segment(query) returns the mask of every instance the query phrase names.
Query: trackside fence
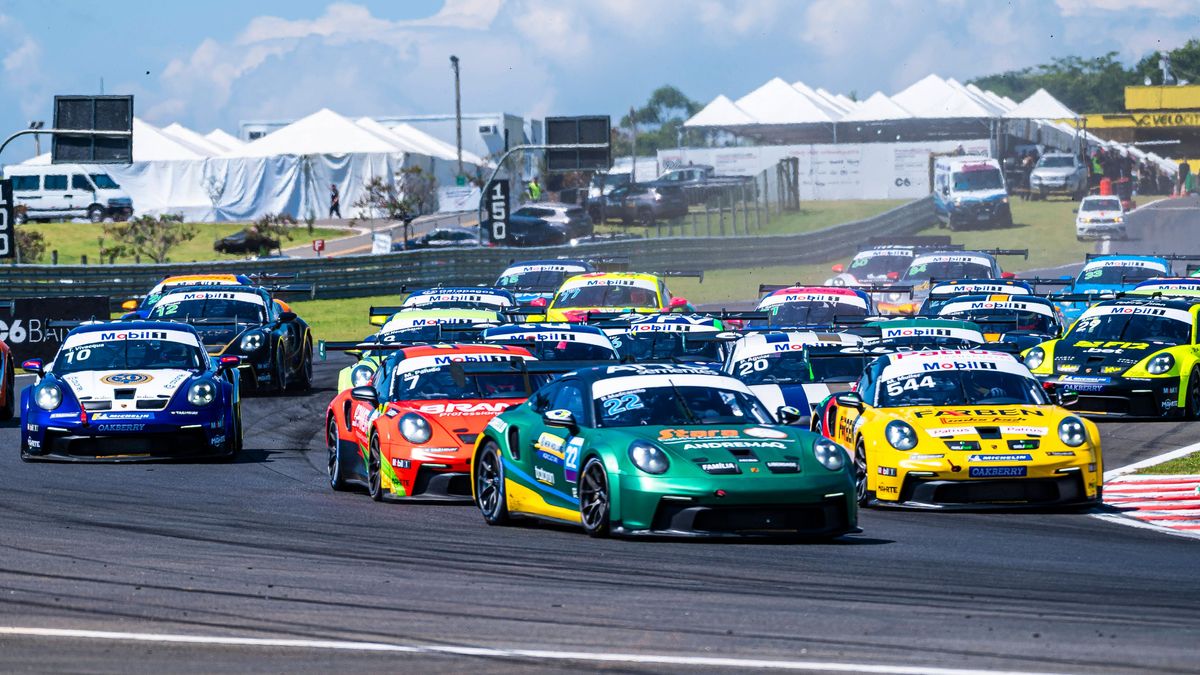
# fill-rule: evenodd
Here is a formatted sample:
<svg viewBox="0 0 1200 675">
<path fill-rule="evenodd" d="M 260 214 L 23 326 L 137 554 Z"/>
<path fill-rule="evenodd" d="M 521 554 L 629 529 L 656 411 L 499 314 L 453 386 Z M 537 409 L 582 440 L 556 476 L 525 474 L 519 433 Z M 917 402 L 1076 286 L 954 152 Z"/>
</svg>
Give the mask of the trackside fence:
<svg viewBox="0 0 1200 675">
<path fill-rule="evenodd" d="M 470 285 L 492 283 L 505 266 L 516 260 L 564 257 L 593 259 L 628 258 L 635 270 L 751 268 L 769 264 L 800 264 L 820 262 L 850 255 L 869 237 L 908 236 L 934 223 L 933 199 L 925 198 L 878 215 L 812 232 L 786 235 L 754 235 L 734 237 L 671 237 L 602 241 L 570 246 L 534 248 L 464 248 L 408 251 L 391 254 L 255 261 L 227 261 L 126 265 L 0 265 L 0 298 L 105 295 L 115 302 L 142 294 L 167 275 L 213 273 L 254 273 L 294 275 L 290 283 L 311 284 L 313 299 L 332 299 L 397 294 L 404 290 L 439 285 Z"/>
</svg>

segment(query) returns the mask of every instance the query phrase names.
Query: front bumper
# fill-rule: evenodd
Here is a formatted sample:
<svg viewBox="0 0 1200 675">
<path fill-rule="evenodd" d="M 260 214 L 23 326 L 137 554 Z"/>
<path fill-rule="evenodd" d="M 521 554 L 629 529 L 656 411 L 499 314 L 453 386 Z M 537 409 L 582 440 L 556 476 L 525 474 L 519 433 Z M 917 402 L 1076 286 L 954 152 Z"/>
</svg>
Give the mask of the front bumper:
<svg viewBox="0 0 1200 675">
<path fill-rule="evenodd" d="M 1010 207 L 1006 201 L 995 200 L 991 201 L 965 202 L 960 205 L 955 205 L 948 213 L 948 221 L 953 224 L 968 224 L 983 223 L 988 224 L 1007 223 L 1012 219 Z"/>
<path fill-rule="evenodd" d="M 613 533 L 630 536 L 700 537 L 834 537 L 858 531 L 853 483 L 846 472 L 830 472 L 825 477 L 804 474 L 763 476 L 757 479 L 744 476 L 730 476 L 725 480 L 676 480 L 624 475 L 618 477 L 619 517 L 613 524 Z"/>
<path fill-rule="evenodd" d="M 1077 237 L 1083 238 L 1090 237 L 1103 237 L 1108 236 L 1125 237 L 1127 232 L 1125 223 L 1114 221 L 1105 221 L 1101 222 L 1077 222 L 1076 227 Z"/>
<path fill-rule="evenodd" d="M 28 415 L 22 426 L 22 455 L 25 459 L 71 461 L 106 461 L 119 462 L 227 456 L 234 444 L 228 443 L 227 433 L 233 433 L 231 419 L 222 411 L 166 411 L 156 412 L 93 414 L 85 425 L 76 414 L 70 417 L 51 417 L 50 413 Z"/>
<path fill-rule="evenodd" d="M 384 499 L 391 501 L 428 501 L 470 503 L 472 499 L 470 464 L 473 444 L 459 447 L 456 452 L 431 456 L 416 448 L 391 448 L 381 460 L 381 483 Z"/>
<path fill-rule="evenodd" d="M 876 505 L 884 506 L 947 510 L 958 509 L 981 510 L 988 509 L 1051 508 L 1099 504 L 1102 499 L 1098 490 L 1089 495 L 1085 485 L 1085 476 L 1082 471 L 1051 477 L 982 479 L 966 480 L 929 479 L 907 475 L 896 502 L 877 500 Z"/>
<path fill-rule="evenodd" d="M 1060 375 L 1038 376 L 1040 380 L 1078 393 L 1079 401 L 1069 409 L 1087 417 L 1131 417 L 1154 418 L 1184 414 L 1179 405 L 1181 377 L 1143 378 L 1130 378 L 1111 376 Z"/>
</svg>

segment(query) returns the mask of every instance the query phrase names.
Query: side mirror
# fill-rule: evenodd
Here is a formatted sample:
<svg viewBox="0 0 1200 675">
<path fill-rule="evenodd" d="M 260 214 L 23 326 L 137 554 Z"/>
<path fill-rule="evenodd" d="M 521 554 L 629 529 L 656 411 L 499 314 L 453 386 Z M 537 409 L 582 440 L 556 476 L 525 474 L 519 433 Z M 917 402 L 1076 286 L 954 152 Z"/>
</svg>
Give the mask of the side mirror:
<svg viewBox="0 0 1200 675">
<path fill-rule="evenodd" d="M 549 302 L 548 298 L 542 297 L 537 297 L 530 302 L 530 306 L 533 307 L 544 308 L 548 306 Z"/>
<path fill-rule="evenodd" d="M 1055 394 L 1058 405 L 1064 407 L 1070 407 L 1079 402 L 1079 395 L 1078 391 L 1068 390 L 1060 387 L 1056 390 Z"/>
<path fill-rule="evenodd" d="M 1068 281 L 1072 281 L 1073 277 L 1069 275 L 1062 275 L 1058 277 L 1061 280 Z"/>
<path fill-rule="evenodd" d="M 351 391 L 351 398 L 356 401 L 367 403 L 373 406 L 378 406 L 379 402 L 376 390 L 370 386 L 354 387 Z"/>
<path fill-rule="evenodd" d="M 42 359 L 30 359 L 23 362 L 21 366 L 25 371 L 40 376 L 44 374 L 44 365 Z"/>
<path fill-rule="evenodd" d="M 241 364 L 242 360 L 240 356 L 234 355 L 226 355 L 220 357 L 218 363 L 219 369 L 226 370 L 237 369 Z"/>
<path fill-rule="evenodd" d="M 125 311 L 135 311 L 138 307 L 138 301 L 133 299 L 124 301 L 121 305 L 121 309 Z"/>
<path fill-rule="evenodd" d="M 669 303 L 669 308 L 672 310 L 686 310 L 690 309 L 690 304 L 688 300 L 682 297 L 672 297 Z"/>
<path fill-rule="evenodd" d="M 792 406 L 780 406 L 776 412 L 777 418 L 781 424 L 788 425 L 796 424 L 802 420 L 804 416 L 800 409 Z"/>
<path fill-rule="evenodd" d="M 839 406 L 854 409 L 860 412 L 864 410 L 865 405 L 861 395 L 856 392 L 844 392 L 835 395 L 834 400 Z"/>
<path fill-rule="evenodd" d="M 283 323 L 289 323 L 294 321 L 299 317 L 296 313 L 289 311 L 281 312 L 279 320 Z"/>
<path fill-rule="evenodd" d="M 542 416 L 543 422 L 547 426 L 567 429 L 569 430 L 577 428 L 577 421 L 574 415 L 571 411 L 564 409 L 552 409 L 544 412 Z"/>
<path fill-rule="evenodd" d="M 839 274 L 845 272 L 845 266 L 839 263 L 832 266 L 831 269 L 834 273 L 838 273 Z"/>
<path fill-rule="evenodd" d="M 897 281 L 900 277 L 900 273 L 895 271 L 890 271 L 892 272 L 888 272 L 886 276 L 889 281 Z"/>
<path fill-rule="evenodd" d="M 1017 275 L 1012 272 L 1004 272 L 1000 275 L 1002 279 L 1015 279 Z"/>
</svg>

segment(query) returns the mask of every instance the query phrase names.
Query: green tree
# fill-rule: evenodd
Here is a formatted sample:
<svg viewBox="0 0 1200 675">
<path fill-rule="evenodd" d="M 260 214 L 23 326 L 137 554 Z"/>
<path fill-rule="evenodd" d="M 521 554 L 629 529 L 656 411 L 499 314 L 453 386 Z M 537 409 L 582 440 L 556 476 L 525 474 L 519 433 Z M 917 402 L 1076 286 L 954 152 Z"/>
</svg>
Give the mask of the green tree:
<svg viewBox="0 0 1200 675">
<path fill-rule="evenodd" d="M 144 256 L 158 263 L 167 262 L 170 250 L 196 237 L 197 229 L 194 225 L 184 223 L 182 215 L 174 214 L 163 214 L 158 216 L 143 215 L 124 222 L 106 223 L 103 228 L 104 239 L 114 243 L 101 249 L 101 258 L 112 260 L 120 256 Z"/>
<path fill-rule="evenodd" d="M 1200 84 L 1200 39 L 1193 38 L 1180 47 L 1166 52 L 1170 57 L 1170 70 L 1178 82 L 1186 81 L 1195 84 Z M 1144 84 L 1148 77 L 1152 85 L 1162 85 L 1162 73 L 1159 62 L 1165 52 L 1155 51 L 1140 59 L 1133 69 L 1136 81 L 1134 84 Z"/>
<path fill-rule="evenodd" d="M 1142 82 L 1135 71 L 1126 68 L 1117 58 L 1117 52 L 1110 52 L 1099 57 L 1085 58 L 1074 56 L 1056 58 L 1051 63 L 977 78 L 970 81 L 980 87 L 1019 101 L 1029 96 L 1042 87 L 1077 113 L 1093 113 L 1116 112 L 1124 109 L 1124 87 Z"/>
<path fill-rule="evenodd" d="M 619 127 L 613 130 L 613 154 L 619 156 L 631 155 L 632 150 L 631 121 L 637 124 L 637 150 L 639 155 L 653 155 L 660 149 L 677 147 L 680 141 L 680 133 L 686 120 L 697 113 L 704 106 L 690 99 L 679 89 L 670 85 L 663 85 L 653 91 L 646 104 L 632 111 L 633 115 L 626 114 L 619 120 Z M 703 135 L 699 132 L 684 129 L 683 145 L 697 144 L 703 141 Z"/>
<path fill-rule="evenodd" d="M 30 230 L 23 226 L 17 226 L 15 232 L 19 258 L 21 263 L 28 264 L 35 264 L 41 261 L 46 252 L 47 246 L 46 240 L 43 234 L 36 230 Z"/>
</svg>

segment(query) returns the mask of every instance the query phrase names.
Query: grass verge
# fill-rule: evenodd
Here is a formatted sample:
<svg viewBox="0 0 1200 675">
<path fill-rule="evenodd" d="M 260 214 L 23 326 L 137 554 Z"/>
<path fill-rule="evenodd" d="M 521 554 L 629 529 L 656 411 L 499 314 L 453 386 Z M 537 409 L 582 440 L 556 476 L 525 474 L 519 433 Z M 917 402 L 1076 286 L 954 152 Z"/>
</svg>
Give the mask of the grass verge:
<svg viewBox="0 0 1200 675">
<path fill-rule="evenodd" d="M 97 264 L 100 260 L 100 239 L 104 237 L 101 224 L 64 222 L 60 223 L 31 223 L 17 226 L 28 230 L 40 232 L 46 239 L 46 253 L 40 262 L 49 264 L 52 250 L 58 250 L 58 263 L 63 265 L 80 264 L 82 256 L 86 255 L 90 264 Z M 179 262 L 245 259 L 245 254 L 226 255 L 212 251 L 213 242 L 244 228 L 245 223 L 197 223 L 197 236 L 171 250 L 169 258 L 173 262 Z M 356 234 L 350 230 L 327 228 L 315 228 L 313 234 L 309 234 L 305 227 L 294 229 L 293 240 L 281 242 L 285 248 L 316 239 L 333 239 Z M 116 263 L 133 263 L 134 257 L 117 257 Z"/>
<path fill-rule="evenodd" d="M 1200 452 L 1173 459 L 1158 465 L 1143 468 L 1135 472 L 1136 474 L 1157 475 L 1200 475 Z"/>
</svg>

